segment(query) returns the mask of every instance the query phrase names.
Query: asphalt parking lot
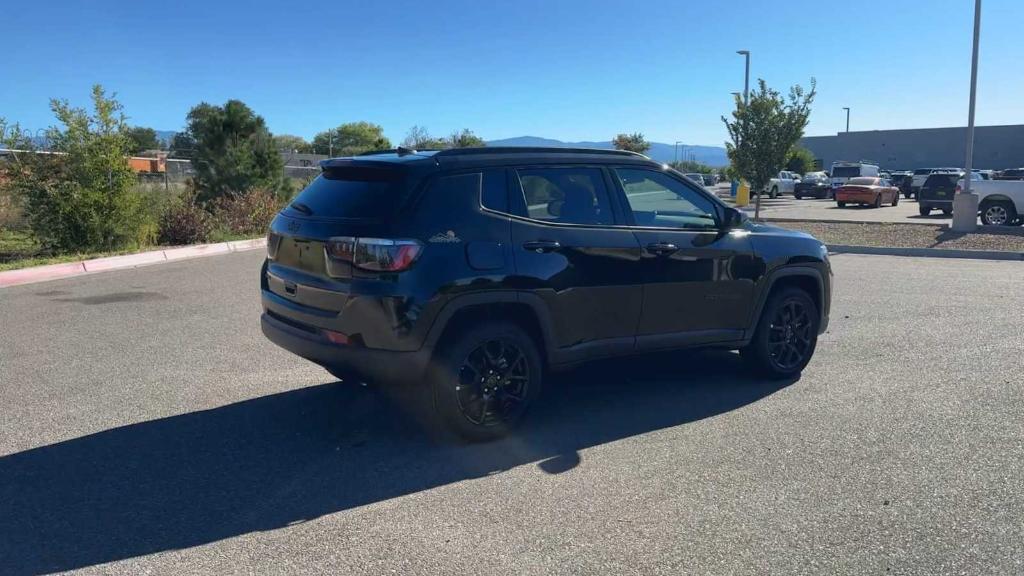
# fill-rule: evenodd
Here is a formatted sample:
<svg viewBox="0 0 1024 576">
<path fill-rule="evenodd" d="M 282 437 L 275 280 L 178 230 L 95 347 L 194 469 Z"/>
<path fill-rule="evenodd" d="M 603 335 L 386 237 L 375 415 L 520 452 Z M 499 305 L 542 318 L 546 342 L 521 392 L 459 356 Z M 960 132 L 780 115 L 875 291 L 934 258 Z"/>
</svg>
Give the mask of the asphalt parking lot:
<svg viewBox="0 0 1024 576">
<path fill-rule="evenodd" d="M 767 195 L 762 198 L 761 210 L 764 217 L 777 219 L 830 220 L 924 224 L 950 223 L 953 217 L 944 215 L 936 209 L 928 216 L 921 216 L 918 212 L 917 201 L 901 197 L 897 206 L 884 205 L 879 208 L 863 206 L 847 206 L 840 209 L 834 200 L 826 199 L 805 198 L 799 200 L 790 195 L 783 195 L 771 200 Z M 719 184 L 712 189 L 716 195 L 732 204 L 728 185 Z M 753 215 L 755 197 L 744 210 Z"/>
<path fill-rule="evenodd" d="M 520 435 L 496 443 L 466 446 L 437 440 L 404 416 L 379 390 L 344 383 L 265 342 L 258 328 L 258 250 L 0 290 L 0 573 L 32 574 L 81 569 L 83 573 L 584 574 L 833 574 L 1018 574 L 1024 572 L 1024 295 L 1021 263 L 842 255 L 833 258 L 836 277 L 831 327 L 802 379 L 778 383 L 750 378 L 733 354 L 717 352 L 678 354 L 596 365 L 557 377 Z"/>
</svg>

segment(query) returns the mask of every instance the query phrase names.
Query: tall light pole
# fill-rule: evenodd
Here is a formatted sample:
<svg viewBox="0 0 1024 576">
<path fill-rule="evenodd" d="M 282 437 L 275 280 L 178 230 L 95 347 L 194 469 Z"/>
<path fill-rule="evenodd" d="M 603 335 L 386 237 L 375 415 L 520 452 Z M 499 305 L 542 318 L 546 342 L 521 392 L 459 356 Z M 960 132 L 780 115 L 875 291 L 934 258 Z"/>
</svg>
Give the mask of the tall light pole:
<svg viewBox="0 0 1024 576">
<path fill-rule="evenodd" d="M 678 159 L 679 145 L 680 145 L 682 141 L 677 141 L 675 142 L 674 153 L 674 161 L 678 163 Z"/>
<path fill-rule="evenodd" d="M 848 133 L 849 131 L 850 107 L 843 107 L 843 111 L 844 109 L 846 113 L 846 132 Z"/>
<path fill-rule="evenodd" d="M 738 50 L 737 54 L 745 56 L 745 71 L 744 90 L 743 95 L 745 104 L 749 103 L 749 87 L 750 65 L 750 52 L 747 50 Z"/>
<path fill-rule="evenodd" d="M 954 196 L 952 231 L 960 232 L 972 232 L 977 228 L 978 198 L 971 190 L 971 182 L 973 158 L 975 115 L 977 75 L 980 30 L 981 8 L 981 0 L 975 0 L 975 9 L 973 33 L 973 47 L 970 86 L 969 113 L 966 142 L 966 149 L 964 183 L 960 192 Z"/>
</svg>

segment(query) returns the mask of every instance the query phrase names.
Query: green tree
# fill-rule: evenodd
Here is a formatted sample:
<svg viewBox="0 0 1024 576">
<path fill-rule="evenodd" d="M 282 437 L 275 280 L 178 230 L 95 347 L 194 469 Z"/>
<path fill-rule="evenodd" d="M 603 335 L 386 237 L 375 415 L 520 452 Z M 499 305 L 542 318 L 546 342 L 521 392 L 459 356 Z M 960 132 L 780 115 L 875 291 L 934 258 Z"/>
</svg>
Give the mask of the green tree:
<svg viewBox="0 0 1024 576">
<path fill-rule="evenodd" d="M 409 131 L 402 143 L 403 147 L 419 150 L 438 150 L 452 147 L 446 139 L 432 137 L 425 127 L 414 125 Z"/>
<path fill-rule="evenodd" d="M 336 128 L 318 133 L 313 139 L 312 146 L 316 153 L 336 156 L 351 156 L 377 150 L 384 150 L 392 148 L 390 140 L 383 135 L 383 128 L 379 125 L 364 121 L 341 124 Z"/>
<path fill-rule="evenodd" d="M 788 152 L 785 168 L 786 170 L 804 175 L 815 170 L 815 158 L 813 153 L 807 149 L 799 146 L 795 146 Z"/>
<path fill-rule="evenodd" d="M 712 166 L 696 161 L 685 160 L 670 163 L 671 166 L 677 170 L 684 173 L 690 173 L 711 174 L 715 172 L 715 170 Z"/>
<path fill-rule="evenodd" d="M 263 118 L 257 115 L 241 101 L 231 99 L 222 106 L 202 103 L 192 108 L 188 115 L 188 134 L 195 142 L 192 157 L 199 200 L 203 202 L 235 192 L 244 192 L 257 187 L 265 188 L 277 191 L 283 186 L 283 160 L 275 148 L 272 136 L 266 126 Z"/>
<path fill-rule="evenodd" d="M 174 134 L 169 146 L 169 157 L 181 159 L 191 159 L 195 146 L 195 141 L 187 131 L 182 131 Z"/>
<path fill-rule="evenodd" d="M 463 130 L 453 132 L 448 140 L 447 147 L 455 148 L 478 147 L 483 147 L 487 145 L 484 140 L 476 135 L 468 129 L 463 129 Z"/>
<path fill-rule="evenodd" d="M 48 129 L 47 136 L 49 145 L 56 154 L 19 153 L 7 167 L 8 186 L 20 196 L 34 235 L 45 248 L 55 251 L 103 250 L 128 247 L 149 242 L 155 234 L 155 224 L 142 207 L 142 196 L 134 189 L 137 179 L 127 160 L 132 150 L 132 142 L 128 136 L 122 106 L 113 96 L 107 97 L 103 88 L 97 84 L 92 91 L 93 112 L 73 107 L 65 100 L 51 100 L 50 106 L 60 126 Z M 5 137 L 7 143 L 31 150 L 31 142 L 17 129 Z"/>
<path fill-rule="evenodd" d="M 735 97 L 735 108 L 730 119 L 722 117 L 731 139 L 726 145 L 728 157 L 739 174 L 750 182 L 753 191 L 763 190 L 771 179 L 785 165 L 788 153 L 802 136 L 810 114 L 810 106 L 816 94 L 816 82 L 812 77 L 810 90 L 806 91 L 798 85 L 791 87 L 787 98 L 782 97 L 777 91 L 768 88 L 764 80 L 759 80 L 757 89 L 751 92 L 747 103 L 740 97 Z M 760 193 L 755 208 L 755 218 L 759 217 Z"/>
<path fill-rule="evenodd" d="M 126 129 L 126 133 L 131 145 L 131 155 L 137 155 L 152 150 L 158 150 L 162 149 L 162 145 L 154 129 L 146 127 L 133 126 Z"/>
<path fill-rule="evenodd" d="M 283 134 L 284 135 L 273 135 L 274 146 L 279 152 L 312 153 L 313 147 L 310 143 L 303 138 L 299 136 Z"/>
<path fill-rule="evenodd" d="M 650 143 L 644 137 L 642 133 L 637 133 L 629 134 L 621 133 L 616 136 L 612 142 L 615 148 L 619 150 L 625 150 L 645 154 L 650 148 Z"/>
</svg>

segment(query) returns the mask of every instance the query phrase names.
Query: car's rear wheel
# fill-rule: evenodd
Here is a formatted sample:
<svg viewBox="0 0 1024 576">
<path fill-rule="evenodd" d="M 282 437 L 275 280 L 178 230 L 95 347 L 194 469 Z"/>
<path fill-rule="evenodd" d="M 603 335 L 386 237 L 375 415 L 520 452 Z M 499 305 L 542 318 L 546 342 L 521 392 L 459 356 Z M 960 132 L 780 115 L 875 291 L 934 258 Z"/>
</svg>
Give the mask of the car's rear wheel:
<svg viewBox="0 0 1024 576">
<path fill-rule="evenodd" d="M 786 378 L 798 375 L 811 359 L 815 350 L 818 335 L 819 315 L 816 305 L 806 291 L 793 287 L 773 292 L 766 303 L 753 338 L 747 347 L 741 350 L 742 357 L 760 374 L 772 378 Z"/>
<path fill-rule="evenodd" d="M 874 203 L 873 201 L 872 205 L 874 208 L 880 208 L 882 205 L 882 197 L 880 193 L 875 196 Z"/>
<path fill-rule="evenodd" d="M 802 194 L 794 192 L 794 195 L 795 199 L 800 200 L 803 198 Z"/>
<path fill-rule="evenodd" d="M 898 206 L 899 200 L 899 194 L 898 192 L 894 194 L 891 206 Z"/>
<path fill-rule="evenodd" d="M 994 201 L 983 204 L 980 210 L 982 223 L 986 225 L 1008 225 L 1014 222 L 1017 218 L 1016 210 L 1012 203 L 1004 201 Z"/>
<path fill-rule="evenodd" d="M 769 196 L 772 200 L 773 199 L 777 198 L 779 194 L 778 192 L 778 188 L 774 186 L 773 186 L 770 192 Z"/>
<path fill-rule="evenodd" d="M 931 211 L 931 208 L 926 206 L 919 206 L 919 215 L 922 216 L 929 216 Z"/>
<path fill-rule="evenodd" d="M 943 208 L 942 211 L 943 215 L 948 216 L 952 215 L 952 211 L 953 212 L 951 208 Z"/>
<path fill-rule="evenodd" d="M 528 334 L 518 326 L 509 322 L 497 322 L 478 326 L 462 333 L 440 351 L 436 357 L 432 385 L 436 411 L 444 425 L 464 438 L 476 441 L 492 439 L 505 435 L 518 424 L 540 392 L 543 368 L 541 358 L 536 345 Z"/>
<path fill-rule="evenodd" d="M 840 208 L 845 208 L 846 204 L 846 202 L 842 201 L 838 201 L 836 205 Z"/>
</svg>

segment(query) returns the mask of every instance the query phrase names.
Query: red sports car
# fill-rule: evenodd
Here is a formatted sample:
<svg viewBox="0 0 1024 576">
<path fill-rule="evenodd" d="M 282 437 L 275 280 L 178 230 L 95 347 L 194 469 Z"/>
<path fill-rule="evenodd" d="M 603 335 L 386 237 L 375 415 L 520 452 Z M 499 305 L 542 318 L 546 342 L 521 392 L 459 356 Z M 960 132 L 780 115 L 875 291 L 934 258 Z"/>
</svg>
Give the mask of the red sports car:
<svg viewBox="0 0 1024 576">
<path fill-rule="evenodd" d="M 899 189 L 891 184 L 887 179 L 875 177 L 856 177 L 851 179 L 845 184 L 835 190 L 835 197 L 838 207 L 842 208 L 849 204 L 856 204 L 880 207 L 884 203 L 896 206 L 899 200 Z"/>
</svg>

